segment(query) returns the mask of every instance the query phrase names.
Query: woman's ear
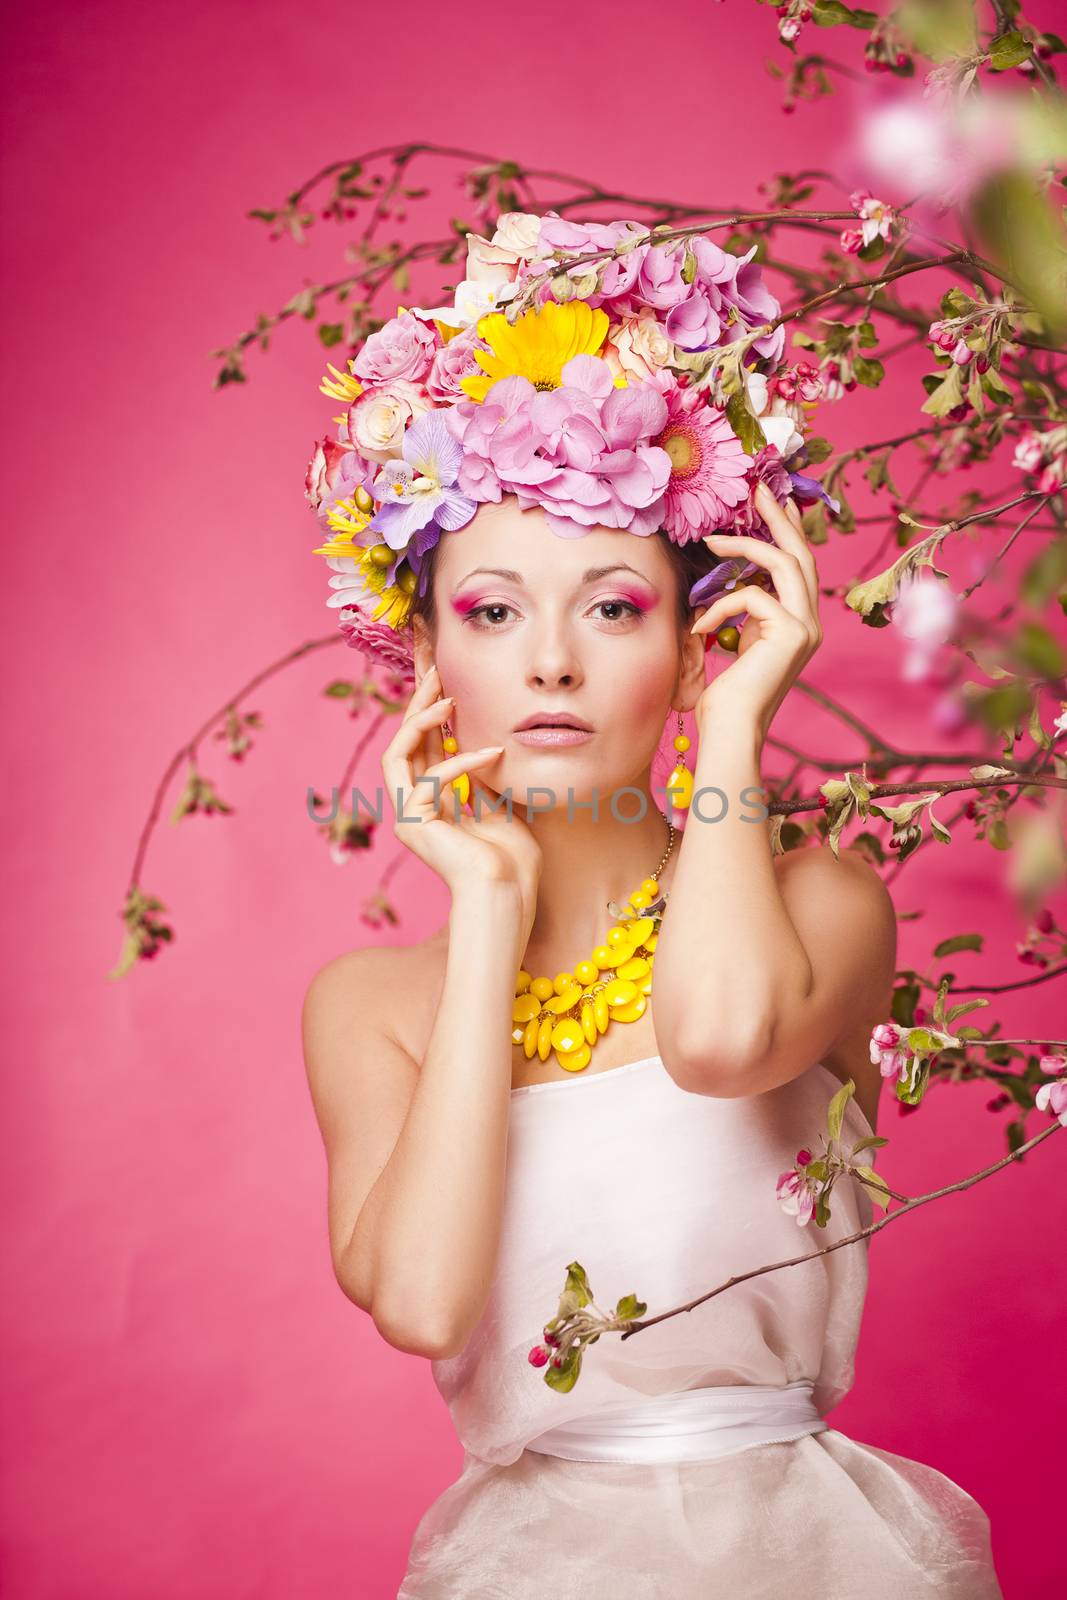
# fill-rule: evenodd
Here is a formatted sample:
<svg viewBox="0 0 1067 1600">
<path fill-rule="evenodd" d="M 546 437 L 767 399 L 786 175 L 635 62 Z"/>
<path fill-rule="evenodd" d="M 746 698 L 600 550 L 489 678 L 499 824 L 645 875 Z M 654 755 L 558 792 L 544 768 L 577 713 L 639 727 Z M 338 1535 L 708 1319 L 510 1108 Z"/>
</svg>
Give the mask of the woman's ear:
<svg viewBox="0 0 1067 1600">
<path fill-rule="evenodd" d="M 705 658 L 707 647 L 707 635 L 690 632 L 691 625 L 709 608 L 699 605 L 693 611 L 682 642 L 678 684 L 672 707 L 677 710 L 686 711 L 692 710 L 706 686 Z"/>
<path fill-rule="evenodd" d="M 417 613 L 412 617 L 413 659 L 417 684 L 421 682 L 434 663 L 434 650 L 425 621 L 421 614 Z"/>
</svg>

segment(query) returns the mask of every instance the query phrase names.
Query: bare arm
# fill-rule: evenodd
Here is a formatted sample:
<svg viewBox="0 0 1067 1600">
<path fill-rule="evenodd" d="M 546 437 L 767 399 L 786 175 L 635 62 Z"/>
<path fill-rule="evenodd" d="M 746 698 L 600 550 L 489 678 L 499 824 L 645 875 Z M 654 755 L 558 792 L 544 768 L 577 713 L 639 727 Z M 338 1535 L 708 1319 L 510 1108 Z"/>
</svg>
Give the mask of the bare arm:
<svg viewBox="0 0 1067 1600">
<path fill-rule="evenodd" d="M 511 883 L 479 879 L 453 894 L 445 977 L 434 1023 L 421 1067 L 392 1038 L 387 1017 L 404 1002 L 387 950 L 369 951 L 357 986 L 361 1003 L 354 1009 L 352 973 L 333 962 L 315 977 L 305 998 L 303 1028 L 306 1068 L 329 1164 L 331 1253 L 338 1282 L 352 1301 L 369 1311 L 384 1339 L 398 1348 L 435 1359 L 458 1353 L 487 1304 L 499 1242 L 506 1164 L 511 1078 L 511 1012 L 515 973 L 521 964 L 527 931 L 520 893 Z"/>
<path fill-rule="evenodd" d="M 768 821 L 752 821 L 754 801 L 742 802 L 742 791 L 760 786 L 759 743 L 749 732 L 707 720 L 701 726 L 695 788 L 716 786 L 726 793 L 730 808 L 722 821 L 701 823 L 695 815 L 685 829 L 674 885 L 657 944 L 653 1012 L 665 1062 L 682 1087 L 725 1097 L 763 1092 L 799 1075 L 855 1028 L 858 1018 L 873 1011 L 887 1017 L 896 961 L 896 923 L 891 897 L 875 869 L 854 852 L 843 850 L 838 860 L 827 846 L 772 856 Z M 716 816 L 720 804 L 717 795 L 705 796 L 705 815 Z"/>
</svg>

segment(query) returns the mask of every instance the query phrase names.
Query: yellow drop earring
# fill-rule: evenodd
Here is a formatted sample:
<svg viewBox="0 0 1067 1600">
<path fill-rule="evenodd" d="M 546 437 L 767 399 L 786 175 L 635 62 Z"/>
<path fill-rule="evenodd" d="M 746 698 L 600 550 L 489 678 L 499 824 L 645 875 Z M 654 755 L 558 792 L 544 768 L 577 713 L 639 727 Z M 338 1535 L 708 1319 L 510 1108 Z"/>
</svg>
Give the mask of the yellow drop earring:
<svg viewBox="0 0 1067 1600">
<path fill-rule="evenodd" d="M 469 802 L 470 790 L 470 782 L 468 773 L 464 772 L 451 781 L 451 788 L 458 797 L 460 806 L 464 806 Z M 443 725 L 444 729 L 442 743 L 446 756 L 456 753 L 458 749 L 458 743 L 451 731 L 447 718 Z"/>
<path fill-rule="evenodd" d="M 682 713 L 678 712 L 678 732 L 674 738 L 673 745 L 678 754 L 678 758 L 668 780 L 668 796 L 670 804 L 677 810 L 684 810 L 690 806 L 693 795 L 693 775 L 687 766 L 684 753 L 690 748 L 691 741 L 685 733 Z"/>
</svg>

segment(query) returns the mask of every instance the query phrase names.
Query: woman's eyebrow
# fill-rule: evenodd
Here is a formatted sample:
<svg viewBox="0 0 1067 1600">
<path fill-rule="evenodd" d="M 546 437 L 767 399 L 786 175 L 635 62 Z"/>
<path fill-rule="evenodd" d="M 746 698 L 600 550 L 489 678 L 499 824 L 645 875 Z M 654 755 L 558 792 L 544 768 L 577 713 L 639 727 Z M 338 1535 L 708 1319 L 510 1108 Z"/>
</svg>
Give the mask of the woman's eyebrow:
<svg viewBox="0 0 1067 1600">
<path fill-rule="evenodd" d="M 628 563 L 617 563 L 606 566 L 589 568 L 582 575 L 581 582 L 586 583 L 596 581 L 614 572 L 629 572 L 650 584 L 652 580 Z M 497 576 L 508 581 L 522 584 L 524 580 L 519 572 L 511 569 L 494 569 L 483 567 L 473 569 L 457 584 L 457 588 L 474 576 L 480 574 Z"/>
</svg>

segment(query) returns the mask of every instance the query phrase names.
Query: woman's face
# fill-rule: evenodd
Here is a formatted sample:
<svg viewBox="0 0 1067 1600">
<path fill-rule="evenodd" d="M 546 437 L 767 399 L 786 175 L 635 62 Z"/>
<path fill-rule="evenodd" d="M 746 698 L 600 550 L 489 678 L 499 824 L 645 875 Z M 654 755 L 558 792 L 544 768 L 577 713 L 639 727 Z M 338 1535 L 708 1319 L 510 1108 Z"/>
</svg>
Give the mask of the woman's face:
<svg viewBox="0 0 1067 1600">
<path fill-rule="evenodd" d="M 647 770 L 659 742 L 686 663 L 684 706 L 693 704 L 696 676 L 703 685 L 703 640 L 680 634 L 676 609 L 677 578 L 660 536 L 641 537 L 621 530 L 595 529 L 580 537 L 564 538 L 552 532 L 540 507 L 522 510 L 511 496 L 498 503 L 483 503 L 470 524 L 441 536 L 435 570 L 436 646 L 419 655 L 420 672 L 435 658 L 445 692 L 457 698 L 450 722 L 461 751 L 499 743 L 505 747 L 501 759 L 480 773 L 496 793 L 509 787 L 515 802 L 525 805 L 527 788 L 550 788 L 558 806 L 597 790 L 601 809 L 609 806 L 611 793 Z M 520 724 L 547 713 L 562 713 L 589 726 L 583 734 L 520 730 Z M 551 809 L 544 796 L 536 796 L 538 809 Z"/>
</svg>

